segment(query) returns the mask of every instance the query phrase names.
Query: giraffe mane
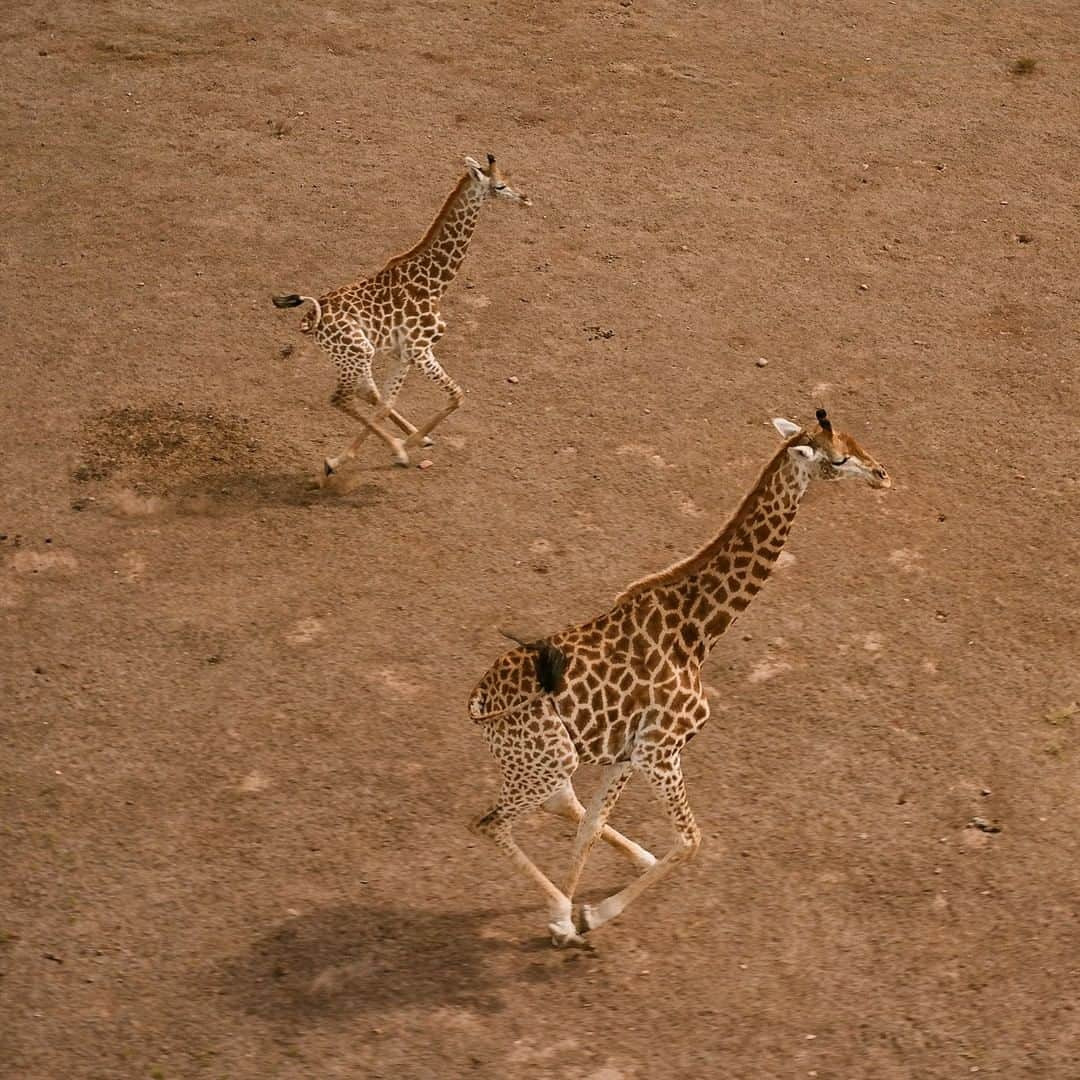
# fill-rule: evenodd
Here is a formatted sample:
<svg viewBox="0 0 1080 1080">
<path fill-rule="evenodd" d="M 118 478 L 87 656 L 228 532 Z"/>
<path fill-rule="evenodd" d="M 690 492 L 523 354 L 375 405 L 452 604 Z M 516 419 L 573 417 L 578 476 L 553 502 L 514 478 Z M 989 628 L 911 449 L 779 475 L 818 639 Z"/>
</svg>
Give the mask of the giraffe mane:
<svg viewBox="0 0 1080 1080">
<path fill-rule="evenodd" d="M 805 432 L 800 432 L 787 440 L 763 468 L 756 481 L 743 498 L 734 512 L 716 536 L 691 555 L 658 572 L 633 582 L 618 594 L 614 603 L 618 605 L 658 586 L 670 584 L 704 566 L 736 532 L 746 517 L 751 500 L 767 480 L 771 477 L 784 461 L 788 448 L 805 439 Z"/>
<path fill-rule="evenodd" d="M 445 221 L 455 200 L 471 180 L 471 174 L 466 172 L 459 180 L 455 187 L 448 196 L 435 218 L 421 239 L 410 249 L 389 259 L 380 272 L 384 272 L 398 266 L 414 257 L 424 250 L 432 240 Z"/>
</svg>

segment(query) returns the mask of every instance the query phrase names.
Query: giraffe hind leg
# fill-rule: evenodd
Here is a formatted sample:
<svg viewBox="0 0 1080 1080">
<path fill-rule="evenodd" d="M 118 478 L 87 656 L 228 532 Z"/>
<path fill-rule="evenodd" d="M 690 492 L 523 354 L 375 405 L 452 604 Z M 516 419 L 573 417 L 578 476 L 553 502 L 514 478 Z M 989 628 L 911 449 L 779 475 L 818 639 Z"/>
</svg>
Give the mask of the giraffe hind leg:
<svg viewBox="0 0 1080 1080">
<path fill-rule="evenodd" d="M 517 869 L 539 887 L 546 899 L 548 911 L 548 930 L 555 944 L 561 946 L 585 944 L 573 924 L 571 900 L 535 864 L 520 848 L 513 835 L 513 825 L 542 807 L 564 786 L 577 767 L 577 754 L 561 720 L 546 698 L 541 698 L 519 709 L 492 719 L 483 726 L 491 749 L 503 772 L 503 782 L 497 805 L 472 823 L 473 831 L 491 841 L 508 856 Z"/>
<path fill-rule="evenodd" d="M 403 441 L 384 429 L 379 422 L 386 416 L 386 411 L 378 407 L 370 419 L 361 412 L 356 403 L 355 395 L 339 387 L 332 399 L 332 404 L 360 423 L 364 428 L 343 453 L 334 458 L 327 458 L 324 462 L 324 472 L 326 476 L 332 475 L 342 463 L 352 459 L 365 438 L 371 433 L 384 440 L 391 449 L 397 464 L 407 466 L 410 460 Z"/>
<path fill-rule="evenodd" d="M 345 463 L 352 460 L 356 457 L 360 447 L 371 432 L 366 425 L 341 454 L 333 458 L 325 458 L 324 463 L 324 473 L 327 477 L 332 475 Z M 395 410 L 391 408 L 386 411 L 387 417 L 404 433 L 408 436 L 416 431 L 416 427 Z M 433 441 L 429 438 L 425 438 L 421 445 L 426 446 L 432 445 Z"/>
<path fill-rule="evenodd" d="M 364 428 L 341 455 L 324 460 L 324 475 L 330 477 L 343 462 L 352 458 L 368 434 L 375 434 L 390 447 L 398 464 L 409 465 L 409 458 L 403 441 L 382 427 L 380 421 L 386 417 L 390 410 L 382 401 L 372 375 L 372 360 L 375 354 L 375 347 L 359 325 L 354 323 L 341 330 L 339 339 L 329 343 L 325 338 L 319 341 L 330 354 L 338 369 L 338 384 L 330 402 L 361 424 Z M 375 412 L 369 420 L 357 406 L 358 387 L 368 401 L 375 406 Z"/>
</svg>

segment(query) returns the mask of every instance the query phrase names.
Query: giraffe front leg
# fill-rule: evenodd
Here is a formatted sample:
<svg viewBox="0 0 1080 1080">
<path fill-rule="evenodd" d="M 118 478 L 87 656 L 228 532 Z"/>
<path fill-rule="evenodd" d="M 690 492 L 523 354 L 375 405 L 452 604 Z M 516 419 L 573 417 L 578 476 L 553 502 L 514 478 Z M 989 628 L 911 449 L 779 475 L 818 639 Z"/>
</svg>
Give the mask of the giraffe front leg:
<svg viewBox="0 0 1080 1080">
<path fill-rule="evenodd" d="M 604 825 L 600 834 L 601 839 L 634 864 L 637 869 L 642 872 L 654 866 L 657 860 L 650 852 L 610 826 Z M 543 808 L 549 812 L 580 825 L 586 814 L 585 807 L 581 804 L 569 780 L 566 785 L 546 802 Z"/>
<path fill-rule="evenodd" d="M 416 362 L 424 375 L 445 391 L 449 395 L 450 401 L 447 407 L 435 414 L 425 423 L 421 425 L 405 442 L 406 447 L 410 448 L 420 445 L 442 421 L 459 408 L 464 397 L 464 391 L 444 370 L 438 362 L 429 347 Z"/>
<path fill-rule="evenodd" d="M 595 929 L 619 915 L 638 897 L 669 874 L 675 867 L 691 858 L 699 848 L 701 835 L 688 803 L 678 754 L 661 754 L 655 751 L 647 755 L 635 756 L 633 763 L 646 777 L 665 805 L 676 832 L 676 842 L 670 852 L 642 876 L 620 891 L 608 897 L 597 906 L 583 905 L 582 918 L 586 932 Z"/>
<path fill-rule="evenodd" d="M 579 823 L 564 891 L 572 900 L 589 854 L 596 841 L 601 835 L 607 819 L 614 807 L 630 775 L 631 767 L 630 762 L 621 762 L 605 767 L 601 775 L 600 783 L 587 811 Z"/>
<path fill-rule="evenodd" d="M 392 374 L 381 399 L 381 406 L 385 413 L 394 424 L 408 436 L 415 435 L 417 428 L 398 412 L 394 407 L 412 363 L 408 353 L 400 353 L 398 365 Z M 425 436 L 419 444 L 426 447 L 432 445 L 433 440 Z"/>
<path fill-rule="evenodd" d="M 388 415 L 391 421 L 403 432 L 408 436 L 414 434 L 417 430 L 415 426 L 393 408 L 388 410 Z M 420 445 L 424 447 L 429 447 L 434 445 L 434 439 L 429 436 L 424 436 Z"/>
<path fill-rule="evenodd" d="M 394 408 L 397 399 L 412 362 L 406 356 L 400 358 L 399 365 L 387 387 L 383 400 L 388 416 L 393 423 L 409 437 L 416 433 L 417 428 Z M 426 447 L 432 445 L 433 440 L 426 436 L 420 444 Z"/>
<path fill-rule="evenodd" d="M 343 462 L 355 457 L 359 447 L 368 434 L 375 434 L 390 446 L 399 464 L 407 465 L 409 460 L 403 441 L 383 429 L 379 421 L 385 417 L 386 411 L 380 413 L 381 401 L 378 389 L 372 377 L 372 362 L 376 349 L 360 325 L 351 323 L 329 349 L 338 369 L 338 385 L 330 400 L 332 404 L 360 423 L 364 428 L 343 453 L 334 458 L 324 460 L 324 475 L 329 478 Z M 376 405 L 376 411 L 370 421 L 358 408 L 356 403 L 358 383 L 369 403 Z"/>
<path fill-rule="evenodd" d="M 324 475 L 329 478 L 344 463 L 355 458 L 359 448 L 368 435 L 374 434 L 383 439 L 391 448 L 398 464 L 409 465 L 409 457 L 402 441 L 383 429 L 378 422 L 389 413 L 383 408 L 378 390 L 368 372 L 364 387 L 368 401 L 377 407 L 371 419 L 365 417 L 356 404 L 356 379 L 341 379 L 331 400 L 332 404 L 363 425 L 363 429 L 340 455 L 324 460 Z"/>
<path fill-rule="evenodd" d="M 329 458 L 324 461 L 324 471 L 327 476 L 332 475 L 344 462 L 355 458 L 360 446 L 370 433 L 369 429 L 365 427 L 344 452 L 336 458 Z M 395 410 L 391 408 L 386 410 L 386 414 L 393 423 L 408 436 L 417 430 L 410 422 Z M 425 438 L 422 443 L 424 447 L 432 445 L 433 439 Z M 370 404 L 379 405 L 377 399 Z M 409 464 L 406 459 L 402 464 Z"/>
</svg>

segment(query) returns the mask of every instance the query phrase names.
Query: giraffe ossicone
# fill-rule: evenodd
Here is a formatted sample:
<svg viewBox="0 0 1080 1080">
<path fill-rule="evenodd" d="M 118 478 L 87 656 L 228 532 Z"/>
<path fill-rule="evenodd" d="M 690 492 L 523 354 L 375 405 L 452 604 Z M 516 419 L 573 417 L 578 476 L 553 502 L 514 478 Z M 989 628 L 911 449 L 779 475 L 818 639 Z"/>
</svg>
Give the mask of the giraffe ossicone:
<svg viewBox="0 0 1080 1080">
<path fill-rule="evenodd" d="M 784 440 L 725 526 L 710 542 L 689 557 L 626 588 L 603 615 L 502 655 L 482 678 L 468 701 L 469 717 L 481 727 L 503 775 L 497 805 L 473 823 L 473 830 L 493 841 L 543 893 L 548 903 L 548 929 L 555 945 L 582 944 L 585 935 L 620 914 L 634 900 L 696 852 L 702 837 L 688 803 L 681 768 L 681 751 L 708 721 L 709 707 L 701 681 L 701 667 L 715 643 L 765 584 L 781 552 L 806 489 L 815 480 L 861 479 L 877 490 L 892 486 L 887 471 L 849 435 L 834 430 L 824 410 L 818 410 L 818 428 L 811 432 L 785 418 L 772 421 Z M 624 786 L 635 771 L 644 776 L 666 809 L 677 836 L 673 848 L 660 860 L 606 824 Z M 560 889 L 517 846 L 513 825 L 541 807 L 578 823 L 568 874 Z M 608 842 L 644 872 L 631 884 L 573 917 L 573 896 L 590 850 L 598 839 Z M 587 810 L 577 799 L 571 777 L 582 762 L 604 767 L 596 794 Z M 542 648 L 550 670 L 554 653 L 562 654 L 559 680 L 546 677 L 536 660 Z"/>
<path fill-rule="evenodd" d="M 462 404 L 463 391 L 436 360 L 433 349 L 446 328 L 439 312 L 439 300 L 455 277 L 466 254 L 483 204 L 493 198 L 529 206 L 532 200 L 510 187 L 490 153 L 485 167 L 471 157 L 465 157 L 466 169 L 423 237 L 407 251 L 390 259 L 379 272 L 315 298 L 298 294 L 272 297 L 277 308 L 292 308 L 309 302 L 314 306 L 301 322 L 301 332 L 310 332 L 337 367 L 337 385 L 330 402 L 362 425 L 360 433 L 341 454 L 324 460 L 324 475 L 331 476 L 343 463 L 354 458 L 364 439 L 371 433 L 385 441 L 398 464 L 409 465 L 409 449 L 430 444 L 430 433 Z M 416 427 L 395 410 L 396 400 L 409 370 L 415 367 L 449 396 L 447 406 Z M 372 375 L 373 358 L 380 354 L 391 354 L 397 361 L 381 393 Z M 403 438 L 383 427 L 387 419 L 400 430 Z M 361 401 L 374 408 L 370 416 L 363 414 Z"/>
</svg>

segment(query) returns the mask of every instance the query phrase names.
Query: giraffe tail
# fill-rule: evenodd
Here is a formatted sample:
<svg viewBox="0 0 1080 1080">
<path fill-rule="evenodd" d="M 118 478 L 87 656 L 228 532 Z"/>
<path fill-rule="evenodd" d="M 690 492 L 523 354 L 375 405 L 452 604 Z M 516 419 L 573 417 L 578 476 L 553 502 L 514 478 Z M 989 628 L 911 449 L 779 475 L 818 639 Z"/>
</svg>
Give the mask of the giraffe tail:
<svg viewBox="0 0 1080 1080">
<path fill-rule="evenodd" d="M 563 688 L 565 671 L 567 664 L 566 654 L 548 641 L 528 642 L 505 630 L 499 630 L 503 635 L 533 653 L 536 677 L 544 693 L 552 694 L 559 693 Z"/>
<path fill-rule="evenodd" d="M 321 306 L 318 300 L 312 297 L 295 294 L 272 296 L 272 303 L 279 308 L 290 308 L 299 306 L 306 302 L 311 302 L 314 307 L 314 311 L 303 319 L 300 326 L 301 332 L 308 333 L 321 322 Z"/>
</svg>

